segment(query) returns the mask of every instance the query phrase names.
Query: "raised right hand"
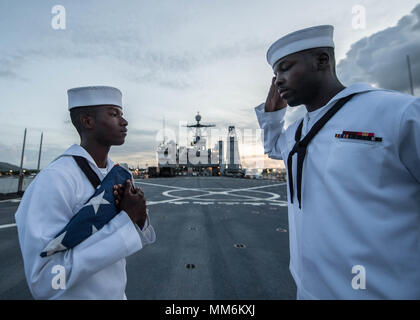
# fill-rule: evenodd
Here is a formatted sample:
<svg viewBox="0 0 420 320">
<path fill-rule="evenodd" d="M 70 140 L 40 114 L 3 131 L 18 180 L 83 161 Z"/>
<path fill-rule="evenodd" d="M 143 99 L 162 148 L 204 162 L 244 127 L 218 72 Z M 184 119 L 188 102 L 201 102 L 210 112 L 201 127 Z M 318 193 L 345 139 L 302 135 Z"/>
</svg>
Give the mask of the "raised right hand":
<svg viewBox="0 0 420 320">
<path fill-rule="evenodd" d="M 265 103 L 265 112 L 272 112 L 277 111 L 283 109 L 287 107 L 287 103 L 286 100 L 282 99 L 277 90 L 275 83 L 276 78 L 274 77 L 273 77 L 271 85 L 266 102 Z"/>
</svg>

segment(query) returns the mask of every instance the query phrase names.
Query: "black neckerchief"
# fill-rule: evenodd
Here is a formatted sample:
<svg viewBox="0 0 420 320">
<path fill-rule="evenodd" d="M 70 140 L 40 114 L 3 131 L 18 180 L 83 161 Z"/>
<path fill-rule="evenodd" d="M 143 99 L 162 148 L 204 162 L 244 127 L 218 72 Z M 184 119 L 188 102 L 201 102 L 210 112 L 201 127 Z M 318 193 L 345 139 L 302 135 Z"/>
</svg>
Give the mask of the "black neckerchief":
<svg viewBox="0 0 420 320">
<path fill-rule="evenodd" d="M 94 188 L 96 191 L 96 189 L 101 183 L 101 181 L 97 175 L 94 171 L 90 166 L 86 158 L 79 156 L 72 155 L 74 156 L 73 157 L 76 162 L 80 168 L 84 173 Z"/>
<path fill-rule="evenodd" d="M 307 148 L 309 144 L 316 135 L 331 118 L 356 94 L 353 94 L 346 97 L 339 99 L 333 107 L 320 119 L 315 123 L 305 137 L 300 141 L 302 132 L 303 120 L 300 123 L 296 131 L 295 138 L 295 144 L 293 148 L 289 154 L 287 161 L 289 182 L 289 189 L 290 193 L 291 203 L 293 203 L 293 183 L 292 158 L 295 153 L 298 153 L 297 160 L 297 196 L 299 203 L 299 207 L 301 210 L 301 188 L 303 165 L 306 153 Z"/>
</svg>

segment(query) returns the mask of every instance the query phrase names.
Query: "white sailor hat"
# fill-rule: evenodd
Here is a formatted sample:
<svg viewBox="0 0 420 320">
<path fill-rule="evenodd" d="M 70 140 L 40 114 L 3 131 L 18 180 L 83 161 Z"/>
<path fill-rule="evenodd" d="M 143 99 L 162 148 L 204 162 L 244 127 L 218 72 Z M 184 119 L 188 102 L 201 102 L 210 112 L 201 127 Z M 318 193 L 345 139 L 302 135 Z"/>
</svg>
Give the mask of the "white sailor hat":
<svg viewBox="0 0 420 320">
<path fill-rule="evenodd" d="M 325 47 L 334 47 L 333 36 L 334 27 L 330 25 L 322 25 L 320 26 L 316 26 L 300 30 L 294 32 L 286 35 L 275 42 L 271 45 L 267 53 L 267 60 L 274 70 L 276 62 L 288 55 L 301 51 L 314 48 Z"/>
<path fill-rule="evenodd" d="M 79 87 L 70 89 L 67 91 L 68 95 L 68 109 L 70 110 L 74 108 L 88 106 L 113 105 L 118 106 L 122 108 L 122 94 L 120 90 L 114 87 L 104 86 L 89 86 L 85 87 Z"/>
</svg>

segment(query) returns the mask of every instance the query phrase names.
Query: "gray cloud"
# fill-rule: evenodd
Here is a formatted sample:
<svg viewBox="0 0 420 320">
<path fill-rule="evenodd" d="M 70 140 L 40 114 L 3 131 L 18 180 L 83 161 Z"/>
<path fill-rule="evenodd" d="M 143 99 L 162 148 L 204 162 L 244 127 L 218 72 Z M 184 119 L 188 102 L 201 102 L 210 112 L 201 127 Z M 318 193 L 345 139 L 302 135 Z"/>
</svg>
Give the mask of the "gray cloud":
<svg viewBox="0 0 420 320">
<path fill-rule="evenodd" d="M 26 100 L 38 103 L 48 97 L 49 101 L 45 103 L 45 110 L 55 110 L 50 106 L 66 102 L 55 92 L 70 84 L 80 81 L 91 82 L 116 77 L 117 85 L 131 92 L 127 97 L 127 118 L 129 122 L 127 142 L 121 147 L 112 148 L 112 156 L 134 164 L 141 159 L 155 159 L 156 133 L 162 128 L 161 115 L 166 114 L 166 127 L 178 131 L 178 119 L 192 121 L 196 110 L 203 110 L 203 122 L 216 123 L 217 129 L 226 130 L 229 125 L 235 125 L 237 129 L 256 129 L 258 126 L 253 108 L 269 87 L 262 79 L 269 79 L 271 72 L 264 59 L 266 50 L 272 41 L 295 24 L 296 28 L 310 22 L 302 16 L 297 20 L 293 14 L 278 20 L 279 1 L 269 0 L 262 5 L 257 1 L 215 1 L 165 0 L 157 2 L 128 0 L 122 4 L 115 0 L 94 0 L 87 2 L 64 0 L 60 2 L 67 9 L 67 29 L 58 31 L 51 28 L 51 7 L 58 3 L 53 0 L 45 0 L 35 6 L 31 0 L 20 0 L 18 5 L 12 0 L 3 0 L 0 4 L 0 12 L 7 12 L 0 23 L 4 32 L 0 38 L 0 80 L 4 81 L 5 96 L 19 115 L 18 110 L 25 110 L 23 100 L 7 87 L 25 85 L 31 90 L 25 91 Z M 384 87 L 398 88 L 376 80 L 388 80 L 390 73 L 396 78 L 391 80 L 408 85 L 405 58 L 406 52 L 418 52 L 419 13 L 417 8 L 413 13 L 403 18 L 396 27 L 385 29 L 381 37 L 369 37 L 355 44 L 339 67 L 345 82 L 363 81 L 374 82 Z M 43 125 L 56 145 L 45 143 L 42 165 L 46 164 L 67 148 L 68 144 L 79 141 L 69 120 L 62 119 L 62 113 L 52 113 L 67 127 L 65 133 L 50 127 L 45 121 L 34 119 Z M 304 107 L 287 109 L 286 125 L 300 118 L 306 111 Z M 28 148 L 27 161 L 30 166 L 36 165 L 37 142 L 32 149 Z M 4 152 L 4 156 L 16 163 L 20 158 L 20 146 L 12 152 Z M 413 73 L 417 86 L 419 61 L 412 53 Z M 313 6 L 298 0 L 292 12 Z M 339 16 L 344 5 L 331 6 L 334 15 Z M 394 66 L 397 57 L 393 50 L 399 50 L 401 66 Z M 44 68 L 49 78 L 38 72 Z M 401 6 L 408 14 L 406 3 Z M 50 96 L 47 90 L 55 90 Z M 392 56 L 385 60 L 386 53 Z M 366 1 L 376 4 L 376 0 Z M 393 7 L 388 2 L 385 7 Z"/>
<path fill-rule="evenodd" d="M 145 137 L 145 136 L 149 137 L 153 137 L 156 135 L 157 131 L 158 130 L 152 130 L 138 129 L 129 127 L 129 132 L 130 136 L 133 135 L 137 137 Z"/>
<path fill-rule="evenodd" d="M 5 45 L 0 51 L 0 77 L 5 78 L 17 77 L 22 71 L 22 66 L 27 62 L 36 61 L 50 61 L 86 59 L 96 61 L 100 58 L 108 58 L 116 63 L 121 62 L 121 72 L 127 80 L 138 83 L 155 84 L 161 87 L 179 90 L 185 90 L 194 84 L 190 72 L 204 64 L 210 64 L 254 53 L 259 50 L 264 50 L 266 46 L 265 41 L 240 37 L 233 42 L 228 39 L 220 39 L 216 42 L 207 43 L 202 33 L 197 30 L 192 31 L 184 28 L 185 21 L 179 17 L 170 22 L 171 27 L 156 24 L 152 17 L 147 15 L 148 10 L 153 12 L 157 9 L 152 6 L 142 10 L 134 2 L 130 2 L 124 6 L 116 6 L 114 1 L 105 1 L 113 10 L 107 11 L 100 6 L 84 5 L 80 7 L 74 3 L 66 5 L 68 17 L 66 30 L 58 31 L 47 29 L 44 24 L 35 27 L 39 32 L 29 41 L 21 41 L 11 50 Z M 124 23 L 121 23 L 121 16 L 125 16 Z M 109 21 L 114 21 L 110 29 Z M 23 36 L 19 34 L 18 38 L 23 40 Z"/>
<path fill-rule="evenodd" d="M 22 145 L 17 145 L 11 146 L 1 143 L 0 144 L 0 149 L 2 152 L 2 157 L 1 161 L 10 163 L 19 166 L 21 157 Z M 42 150 L 41 159 L 41 168 L 43 168 L 66 150 L 68 146 L 64 146 L 44 143 Z M 39 145 L 27 144 L 25 148 L 23 167 L 30 169 L 36 169 L 37 167 L 39 152 Z"/>
<path fill-rule="evenodd" d="M 22 54 L 18 53 L 10 54 L 5 54 L 1 52 L 0 57 L 0 78 L 14 78 L 20 80 L 28 80 L 23 77 L 19 75 L 16 71 L 19 67 L 20 63 L 21 65 L 25 59 L 25 58 Z"/>
<path fill-rule="evenodd" d="M 415 89 L 420 87 L 420 3 L 412 10 L 411 14 L 407 15 L 400 19 L 397 25 L 384 30 L 362 39 L 352 45 L 345 59 L 340 62 L 337 67 L 337 71 L 340 78 L 347 86 L 355 82 L 369 82 L 383 88 L 401 91 L 409 92 L 409 82 L 406 55 L 410 55 L 414 85 Z"/>
</svg>

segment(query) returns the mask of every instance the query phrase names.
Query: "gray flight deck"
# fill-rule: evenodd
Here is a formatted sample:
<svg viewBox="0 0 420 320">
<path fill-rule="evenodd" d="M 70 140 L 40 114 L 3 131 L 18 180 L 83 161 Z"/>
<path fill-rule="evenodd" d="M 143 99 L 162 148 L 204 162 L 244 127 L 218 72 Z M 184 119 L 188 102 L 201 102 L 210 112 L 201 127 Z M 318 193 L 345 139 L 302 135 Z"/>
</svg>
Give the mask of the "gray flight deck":
<svg viewBox="0 0 420 320">
<path fill-rule="evenodd" d="M 296 299 L 296 287 L 289 271 L 289 251 L 286 188 L 285 182 L 272 180 L 255 180 L 221 177 L 178 177 L 136 180 L 136 184 L 143 189 L 147 200 L 151 222 L 157 234 L 157 242 L 127 258 L 127 283 L 126 294 L 129 299 L 192 299 Z M 14 214 L 19 203 L 17 199 L 0 202 L 0 299 L 32 299 L 24 277 L 23 264 L 14 221 Z"/>
</svg>

